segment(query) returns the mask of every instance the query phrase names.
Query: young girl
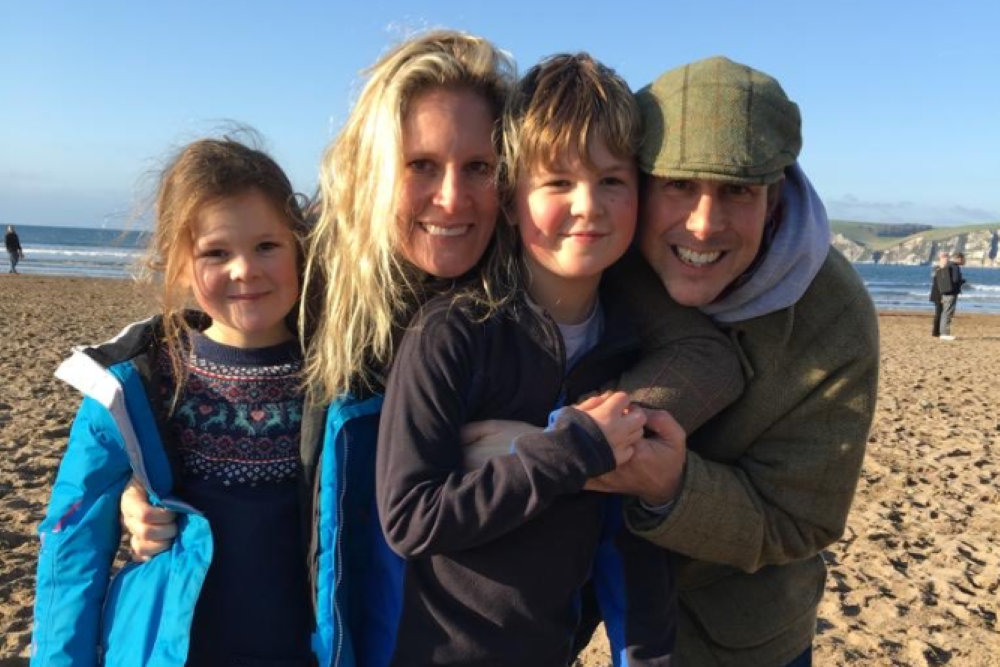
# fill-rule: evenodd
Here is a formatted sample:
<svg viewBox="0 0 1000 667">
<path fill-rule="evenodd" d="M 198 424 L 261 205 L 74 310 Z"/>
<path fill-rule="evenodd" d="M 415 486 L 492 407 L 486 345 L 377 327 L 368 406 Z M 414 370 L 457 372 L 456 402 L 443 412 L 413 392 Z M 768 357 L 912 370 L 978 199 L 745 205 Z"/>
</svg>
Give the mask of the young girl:
<svg viewBox="0 0 1000 667">
<path fill-rule="evenodd" d="M 290 182 L 270 157 L 232 140 L 200 140 L 183 148 L 163 172 L 156 202 L 156 222 L 148 266 L 160 280 L 162 311 L 157 317 L 131 325 L 106 344 L 78 349 L 56 374 L 85 394 L 42 526 L 32 653 L 32 665 L 224 665 L 289 666 L 310 664 L 311 613 L 299 509 L 299 434 L 302 415 L 300 344 L 288 322 L 299 298 L 302 220 Z M 118 499 L 132 474 L 141 481 L 152 500 L 179 513 L 179 536 L 170 552 L 148 562 L 127 564 L 109 584 L 108 577 L 120 541 Z M 182 310 L 192 298 L 203 312 Z"/>
<path fill-rule="evenodd" d="M 640 347 L 628 316 L 613 300 L 598 297 L 602 273 L 626 252 L 635 230 L 638 202 L 638 173 L 634 157 L 640 134 L 638 109 L 625 81 L 586 55 L 552 57 L 528 71 L 512 104 L 507 131 L 514 188 L 512 209 L 520 235 L 523 290 L 498 304 L 476 290 L 434 300 L 419 313 L 405 337 L 388 382 L 378 444 L 376 488 L 381 521 L 390 545 L 408 559 L 394 665 L 535 665 L 546 667 L 569 664 L 579 613 L 579 594 L 597 564 L 610 566 L 595 573 L 616 663 L 667 665 L 676 622 L 667 553 L 620 530 L 619 512 L 597 494 L 581 493 L 587 480 L 612 470 L 627 458 L 641 435 L 646 416 L 620 392 L 549 413 L 616 378 L 635 361 Z M 509 452 L 468 473 L 462 466 L 461 427 L 485 419 L 515 420 L 549 428 L 515 440 Z M 599 556 L 603 529 L 610 552 Z"/>
</svg>

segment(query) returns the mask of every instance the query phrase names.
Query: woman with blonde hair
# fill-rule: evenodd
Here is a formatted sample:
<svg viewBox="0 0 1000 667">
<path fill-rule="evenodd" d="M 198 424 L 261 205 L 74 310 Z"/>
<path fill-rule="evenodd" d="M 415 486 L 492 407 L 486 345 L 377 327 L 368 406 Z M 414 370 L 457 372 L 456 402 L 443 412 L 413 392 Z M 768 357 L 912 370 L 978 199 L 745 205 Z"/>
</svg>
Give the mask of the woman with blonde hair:
<svg viewBox="0 0 1000 667">
<path fill-rule="evenodd" d="M 497 184 L 498 155 L 502 142 L 499 120 L 514 73 L 514 63 L 483 39 L 441 30 L 407 42 L 377 63 L 344 129 L 325 154 L 321 168 L 318 220 L 311 236 L 306 298 L 310 305 L 307 321 L 316 323 L 309 353 L 309 385 L 327 402 L 354 388 L 374 389 L 393 351 L 393 332 L 408 322 L 415 304 L 476 267 L 492 239 L 494 246 L 483 265 L 482 281 L 491 296 L 502 298 L 509 274 L 513 228 L 495 224 L 500 211 Z"/>
</svg>

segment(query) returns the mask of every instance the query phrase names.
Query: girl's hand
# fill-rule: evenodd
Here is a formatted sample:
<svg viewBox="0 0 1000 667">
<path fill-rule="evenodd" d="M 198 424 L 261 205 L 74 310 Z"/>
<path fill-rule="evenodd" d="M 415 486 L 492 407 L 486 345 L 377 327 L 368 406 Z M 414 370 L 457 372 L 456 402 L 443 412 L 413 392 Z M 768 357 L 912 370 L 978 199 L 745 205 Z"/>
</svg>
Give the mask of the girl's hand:
<svg viewBox="0 0 1000 667">
<path fill-rule="evenodd" d="M 479 469 L 488 461 L 493 458 L 509 454 L 513 440 L 524 434 L 540 432 L 544 429 L 522 422 L 501 420 L 487 420 L 466 424 L 461 430 L 461 435 L 463 459 L 463 468 L 466 472 Z"/>
<path fill-rule="evenodd" d="M 634 452 L 634 445 L 643 437 L 643 429 L 646 423 L 646 414 L 642 408 L 632 405 L 627 394 L 623 392 L 604 392 L 606 393 L 590 398 L 574 406 L 589 415 L 600 427 L 614 454 L 617 467 L 631 459 Z"/>
<path fill-rule="evenodd" d="M 131 536 L 129 542 L 135 561 L 144 562 L 156 555 L 170 548 L 177 533 L 175 512 L 150 505 L 147 499 L 146 492 L 142 485 L 133 477 L 127 485 L 120 502 L 121 518 L 123 527 Z"/>
</svg>

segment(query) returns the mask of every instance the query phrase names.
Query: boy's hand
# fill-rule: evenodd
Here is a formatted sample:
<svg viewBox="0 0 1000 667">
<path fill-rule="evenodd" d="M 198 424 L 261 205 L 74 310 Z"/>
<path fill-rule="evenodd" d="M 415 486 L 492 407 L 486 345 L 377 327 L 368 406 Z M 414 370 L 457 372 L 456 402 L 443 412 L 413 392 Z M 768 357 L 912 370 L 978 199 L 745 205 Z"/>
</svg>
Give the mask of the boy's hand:
<svg viewBox="0 0 1000 667">
<path fill-rule="evenodd" d="M 642 408 L 632 405 L 627 394 L 623 392 L 604 392 L 606 393 L 590 398 L 574 406 L 590 416 L 598 425 L 612 449 L 618 467 L 629 460 L 634 452 L 634 446 L 642 437 L 647 418 Z"/>
</svg>

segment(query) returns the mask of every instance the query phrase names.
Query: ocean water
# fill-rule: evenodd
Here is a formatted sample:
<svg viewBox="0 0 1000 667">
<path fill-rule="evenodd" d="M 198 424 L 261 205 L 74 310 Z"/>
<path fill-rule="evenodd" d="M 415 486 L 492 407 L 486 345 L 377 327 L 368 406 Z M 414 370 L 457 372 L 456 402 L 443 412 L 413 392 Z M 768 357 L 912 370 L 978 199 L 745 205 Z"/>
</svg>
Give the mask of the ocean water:
<svg viewBox="0 0 1000 667">
<path fill-rule="evenodd" d="M 24 258 L 18 265 L 18 271 L 25 274 L 122 278 L 132 275 L 135 264 L 144 251 L 149 237 L 148 232 L 62 227 L 52 227 L 19 225 L 15 227 L 24 253 Z M 4 251 L 0 263 L 4 273 L 8 268 L 7 255 Z"/>
<path fill-rule="evenodd" d="M 22 273 L 31 274 L 125 278 L 130 275 L 148 240 L 147 232 L 58 227 L 22 226 L 17 227 L 26 258 L 17 266 Z M 879 310 L 933 311 L 933 307 L 928 300 L 930 285 L 930 266 L 892 266 L 857 264 L 856 268 L 863 279 Z M 959 303 L 959 312 L 1000 313 L 1000 269 L 966 268 L 962 270 L 967 281 Z M 5 252 L 0 260 L 7 262 Z"/>
<path fill-rule="evenodd" d="M 855 264 L 856 268 L 863 279 L 878 309 L 933 312 L 933 304 L 929 302 L 931 266 L 888 266 L 869 264 Z M 963 267 L 963 275 L 966 281 L 958 303 L 958 312 L 992 313 L 1000 315 L 1000 269 Z"/>
</svg>

